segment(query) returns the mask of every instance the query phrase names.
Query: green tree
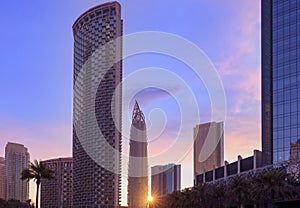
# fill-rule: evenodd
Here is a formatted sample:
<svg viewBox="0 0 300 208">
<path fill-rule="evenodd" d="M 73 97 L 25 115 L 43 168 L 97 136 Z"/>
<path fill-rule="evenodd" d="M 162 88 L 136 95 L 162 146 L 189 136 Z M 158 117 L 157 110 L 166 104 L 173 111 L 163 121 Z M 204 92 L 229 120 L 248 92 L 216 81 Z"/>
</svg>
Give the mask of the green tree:
<svg viewBox="0 0 300 208">
<path fill-rule="evenodd" d="M 32 179 L 36 182 L 37 189 L 36 190 L 36 208 L 38 208 L 39 190 L 41 179 L 47 179 L 49 180 L 53 178 L 53 171 L 45 166 L 42 162 L 38 162 L 37 160 L 34 160 L 33 164 L 32 161 L 29 166 L 29 168 L 24 169 L 21 174 L 21 179 L 24 180 L 28 180 L 28 181 Z"/>
</svg>

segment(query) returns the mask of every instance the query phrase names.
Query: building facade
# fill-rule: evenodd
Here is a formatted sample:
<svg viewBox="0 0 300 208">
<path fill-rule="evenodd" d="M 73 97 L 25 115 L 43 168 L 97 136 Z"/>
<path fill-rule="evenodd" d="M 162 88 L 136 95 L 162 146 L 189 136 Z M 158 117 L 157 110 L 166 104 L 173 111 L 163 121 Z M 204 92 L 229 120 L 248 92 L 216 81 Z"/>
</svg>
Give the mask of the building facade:
<svg viewBox="0 0 300 208">
<path fill-rule="evenodd" d="M 206 123 L 198 125 L 194 128 L 194 178 L 196 178 L 196 175 L 200 174 L 218 167 L 222 166 L 224 161 L 224 126 L 223 122 L 209 122 L 211 123 Z"/>
<path fill-rule="evenodd" d="M 46 208 L 51 208 L 55 207 L 60 208 L 72 208 L 72 195 L 73 191 L 72 187 L 73 181 L 73 165 L 72 158 L 57 158 L 59 159 L 54 159 L 42 161 L 43 164 L 54 172 L 54 179 L 49 180 L 45 179 L 42 179 L 41 184 L 41 207 Z"/>
<path fill-rule="evenodd" d="M 200 174 L 196 176 L 195 185 L 197 185 L 205 183 L 215 182 L 221 180 L 225 180 L 231 177 L 242 174 L 250 172 L 255 172 L 257 169 L 262 167 L 262 152 L 257 150 L 253 150 L 253 156 L 248 157 L 243 159 L 241 156 L 238 156 L 238 160 L 229 164 L 226 160 L 224 165 L 209 171 Z"/>
<path fill-rule="evenodd" d="M 147 155 L 148 157 L 147 148 L 147 132 L 144 114 L 141 110 L 137 102 L 135 102 L 132 118 L 132 122 L 130 134 L 130 153 L 128 169 L 128 208 L 142 208 L 146 207 L 147 203 L 148 195 L 148 162 Z"/>
<path fill-rule="evenodd" d="M 0 199 L 6 199 L 6 175 L 5 162 L 5 158 L 1 157 L 0 158 Z"/>
<path fill-rule="evenodd" d="M 292 158 L 299 160 L 300 152 L 300 147 L 295 148 L 294 144 L 297 144 L 300 137 L 300 55 L 300 41 L 299 37 L 300 33 L 300 2 L 297 0 L 282 1 L 276 0 L 264 0 L 262 3 L 262 139 L 263 161 L 264 165 L 285 161 L 291 159 L 291 146 L 293 154 Z"/>
<path fill-rule="evenodd" d="M 179 191 L 181 188 L 181 165 L 169 164 L 168 165 L 151 167 L 151 195 L 154 199 L 157 198 L 161 197 L 164 195 L 169 194 L 175 191 Z"/>
<path fill-rule="evenodd" d="M 24 169 L 28 168 L 29 164 L 30 158 L 27 148 L 23 146 L 25 145 L 14 143 L 8 142 L 5 149 L 5 155 L 6 177 L 6 198 L 7 200 L 11 199 L 15 199 L 25 203 L 27 199 L 28 201 L 29 193 L 29 185 L 27 180 L 22 181 L 20 178 L 21 178 L 21 174 Z"/>
<path fill-rule="evenodd" d="M 74 46 L 73 108 L 73 207 L 107 207 L 111 208 L 119 206 L 120 198 L 120 191 L 121 179 L 120 175 L 121 169 L 120 155 L 121 149 L 121 88 L 117 88 L 122 79 L 122 41 L 115 41 L 122 37 L 122 30 L 121 7 L 119 3 L 115 2 L 108 2 L 90 9 L 81 15 L 75 22 L 73 26 Z"/>
</svg>

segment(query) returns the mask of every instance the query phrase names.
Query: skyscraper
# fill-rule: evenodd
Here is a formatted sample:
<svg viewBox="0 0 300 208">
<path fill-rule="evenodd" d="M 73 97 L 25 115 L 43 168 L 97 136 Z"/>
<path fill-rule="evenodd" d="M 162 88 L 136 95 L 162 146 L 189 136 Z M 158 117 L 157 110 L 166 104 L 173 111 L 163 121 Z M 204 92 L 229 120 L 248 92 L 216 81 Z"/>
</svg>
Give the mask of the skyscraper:
<svg viewBox="0 0 300 208">
<path fill-rule="evenodd" d="M 175 191 L 179 191 L 181 188 L 181 165 L 169 164 L 168 165 L 162 166 L 155 166 L 151 168 L 151 196 L 155 198 L 158 198 L 164 195 L 169 194 Z"/>
<path fill-rule="evenodd" d="M 272 164 L 290 159 L 291 147 L 293 145 L 293 154 L 292 158 L 299 160 L 300 154 L 300 146 L 296 150 L 293 144 L 297 144 L 300 137 L 300 55 L 300 1 L 296 0 L 283 1 L 275 0 L 263 0 L 262 3 L 262 91 L 262 140 L 263 164 Z"/>
<path fill-rule="evenodd" d="M 59 159 L 54 159 L 42 161 L 45 166 L 54 171 L 54 179 L 49 180 L 45 179 L 42 179 L 41 184 L 41 207 L 45 208 L 62 207 L 72 207 L 72 197 L 73 189 L 72 191 L 73 177 L 72 179 L 73 173 L 73 165 L 72 158 L 57 158 Z"/>
<path fill-rule="evenodd" d="M 85 12 L 76 20 L 73 26 L 74 44 L 73 113 L 73 207 L 118 207 L 120 200 L 120 178 L 121 126 L 121 94 L 120 90 L 116 90 L 122 79 L 122 65 L 121 56 L 122 42 L 116 40 L 122 36 L 122 30 L 121 7 L 119 3 L 115 2 L 109 2 L 94 7 Z"/>
<path fill-rule="evenodd" d="M 5 158 L 1 157 L 0 158 L 0 197 L 1 199 L 5 199 L 6 197 L 6 175 L 5 162 Z"/>
<path fill-rule="evenodd" d="M 145 118 L 143 112 L 141 111 L 137 102 L 135 102 L 132 118 L 132 122 L 130 134 L 130 154 L 128 170 L 128 208 L 142 208 L 146 207 L 148 194 L 148 170 L 147 147 L 147 139 Z"/>
<path fill-rule="evenodd" d="M 6 175 L 7 180 L 6 187 L 6 199 L 14 199 L 18 200 L 22 202 L 26 202 L 27 199 L 28 201 L 29 188 L 28 181 L 23 181 L 19 178 L 21 178 L 21 174 L 24 169 L 28 168 L 30 159 L 29 154 L 27 148 L 23 146 L 25 145 L 14 143 L 12 143 L 8 142 L 5 149 Z"/>
<path fill-rule="evenodd" d="M 223 122 L 212 122 L 198 125 L 194 128 L 194 179 L 197 175 L 221 166 L 223 165 L 224 161 L 224 127 Z"/>
</svg>

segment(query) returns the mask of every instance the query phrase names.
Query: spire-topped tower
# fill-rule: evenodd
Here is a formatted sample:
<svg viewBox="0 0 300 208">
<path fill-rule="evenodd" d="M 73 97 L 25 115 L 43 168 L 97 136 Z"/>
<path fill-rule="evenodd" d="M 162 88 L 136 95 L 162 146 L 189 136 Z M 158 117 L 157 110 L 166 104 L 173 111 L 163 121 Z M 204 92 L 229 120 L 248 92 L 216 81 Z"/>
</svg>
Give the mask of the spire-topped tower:
<svg viewBox="0 0 300 208">
<path fill-rule="evenodd" d="M 147 139 L 145 118 L 143 112 L 141 111 L 137 101 L 135 101 L 132 117 L 132 122 L 130 136 L 130 153 L 128 173 L 128 208 L 143 208 L 146 206 L 148 193 L 148 174 L 147 143 Z"/>
<path fill-rule="evenodd" d="M 142 131 L 145 131 L 146 129 L 145 118 L 143 113 L 140 109 L 139 105 L 137 101 L 135 101 L 134 110 L 133 109 L 132 120 L 132 125 L 136 126 L 134 127 Z"/>
</svg>

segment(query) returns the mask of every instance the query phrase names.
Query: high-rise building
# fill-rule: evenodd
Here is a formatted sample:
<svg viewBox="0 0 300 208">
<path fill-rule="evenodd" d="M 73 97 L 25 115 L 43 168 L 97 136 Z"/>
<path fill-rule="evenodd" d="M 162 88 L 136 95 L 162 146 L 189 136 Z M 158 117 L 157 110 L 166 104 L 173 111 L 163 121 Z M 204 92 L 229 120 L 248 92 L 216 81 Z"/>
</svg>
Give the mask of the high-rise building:
<svg viewBox="0 0 300 208">
<path fill-rule="evenodd" d="M 5 158 L 1 157 L 0 158 L 0 199 L 5 199 L 6 197 L 6 175 L 5 162 Z"/>
<path fill-rule="evenodd" d="M 51 208 L 56 207 L 60 208 L 64 207 L 68 208 L 72 207 L 72 196 L 73 188 L 72 190 L 73 170 L 73 165 L 72 158 L 57 158 L 59 159 L 54 159 L 42 161 L 43 164 L 54 172 L 53 174 L 54 178 L 50 180 L 42 179 L 41 184 L 41 207 L 46 208 Z"/>
<path fill-rule="evenodd" d="M 29 185 L 27 180 L 21 180 L 21 174 L 24 169 L 28 168 L 30 159 L 29 154 L 27 148 L 23 146 L 25 145 L 14 143 L 8 142 L 5 149 L 5 156 L 6 176 L 7 180 L 6 187 L 6 199 L 14 199 L 18 200 L 22 202 L 26 202 L 27 199 L 28 201 L 29 193 Z"/>
<path fill-rule="evenodd" d="M 299 37 L 300 33 L 300 1 L 296 0 L 283 1 L 275 0 L 266 0 L 261 1 L 262 15 L 262 140 L 263 164 L 271 164 L 291 159 L 290 153 L 293 152 L 292 158 L 299 160 L 300 156 L 300 147 L 296 147 L 292 145 L 297 143 L 300 138 L 300 56 L 300 41 Z M 293 146 L 293 150 L 291 152 L 291 146 Z"/>
<path fill-rule="evenodd" d="M 206 123 L 198 125 L 194 128 L 194 179 L 197 175 L 213 169 L 222 166 L 224 162 L 224 127 L 223 122 L 209 122 L 211 123 Z"/>
<path fill-rule="evenodd" d="M 179 191 L 181 188 L 181 165 L 169 164 L 168 165 L 151 167 L 151 195 L 154 199 L 157 198 L 161 197 L 164 195 L 169 194 L 175 191 Z"/>
<path fill-rule="evenodd" d="M 121 169 L 120 153 L 121 151 L 121 88 L 118 87 L 122 79 L 122 41 L 120 41 L 122 34 L 121 5 L 117 2 L 109 2 L 94 7 L 82 14 L 75 22 L 73 26 L 74 46 L 74 66 L 73 89 L 73 207 L 117 207 L 120 201 Z"/>
<path fill-rule="evenodd" d="M 147 147 L 147 139 L 145 118 L 143 112 L 141 111 L 137 102 L 135 102 L 132 118 L 132 122 L 130 134 L 130 153 L 128 169 L 128 208 L 142 208 L 146 207 L 148 196 L 148 170 Z"/>
</svg>

